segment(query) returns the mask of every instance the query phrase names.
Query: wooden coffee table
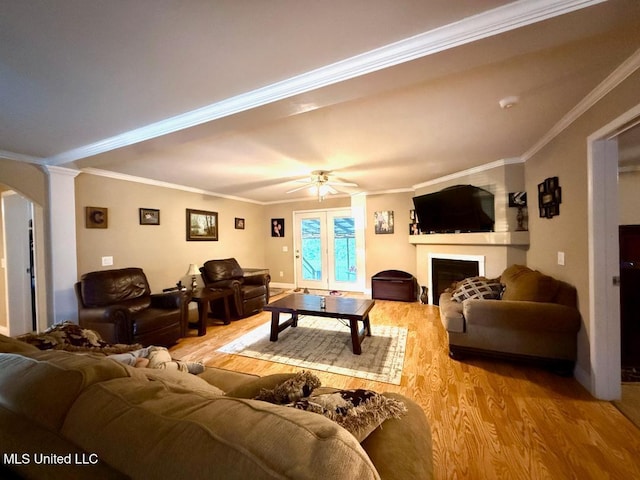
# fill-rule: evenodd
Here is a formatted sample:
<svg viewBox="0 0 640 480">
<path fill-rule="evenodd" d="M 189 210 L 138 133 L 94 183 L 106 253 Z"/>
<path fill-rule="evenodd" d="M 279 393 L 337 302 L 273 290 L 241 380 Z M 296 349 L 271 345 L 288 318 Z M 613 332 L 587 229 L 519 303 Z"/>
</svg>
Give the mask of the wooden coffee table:
<svg viewBox="0 0 640 480">
<path fill-rule="evenodd" d="M 316 295 L 300 294 L 292 294 L 264 306 L 262 310 L 272 312 L 270 341 L 277 341 L 279 332 L 289 327 L 297 327 L 299 314 L 342 319 L 349 321 L 353 350 L 353 354 L 361 355 L 361 344 L 365 336 L 371 336 L 369 313 L 375 304 L 375 300 L 333 296 L 320 297 Z M 291 313 L 291 318 L 280 324 L 280 313 Z M 326 303 L 325 308 L 321 308 L 321 298 L 325 298 Z M 363 328 L 359 329 L 358 322 L 363 322 Z"/>
</svg>

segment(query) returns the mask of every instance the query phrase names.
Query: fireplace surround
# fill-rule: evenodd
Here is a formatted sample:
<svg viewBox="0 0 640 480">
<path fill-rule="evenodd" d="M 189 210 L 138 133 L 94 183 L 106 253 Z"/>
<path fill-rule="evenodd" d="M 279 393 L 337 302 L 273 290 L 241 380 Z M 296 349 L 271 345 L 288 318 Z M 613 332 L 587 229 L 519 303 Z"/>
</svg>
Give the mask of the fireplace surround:
<svg viewBox="0 0 640 480">
<path fill-rule="evenodd" d="M 485 256 L 477 255 L 440 254 L 429 253 L 429 266 L 428 271 L 430 303 L 438 306 L 439 295 L 454 282 L 462 280 L 469 277 L 485 275 Z"/>
</svg>

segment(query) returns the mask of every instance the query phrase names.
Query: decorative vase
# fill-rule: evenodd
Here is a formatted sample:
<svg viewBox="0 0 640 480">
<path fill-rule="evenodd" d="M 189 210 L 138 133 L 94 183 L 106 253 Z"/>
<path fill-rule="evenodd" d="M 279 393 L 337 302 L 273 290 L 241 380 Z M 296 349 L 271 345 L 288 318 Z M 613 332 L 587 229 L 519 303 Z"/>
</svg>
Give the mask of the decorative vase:
<svg viewBox="0 0 640 480">
<path fill-rule="evenodd" d="M 421 288 L 420 301 L 422 304 L 428 304 L 429 299 L 428 298 L 428 289 L 426 286 L 422 286 Z"/>
</svg>

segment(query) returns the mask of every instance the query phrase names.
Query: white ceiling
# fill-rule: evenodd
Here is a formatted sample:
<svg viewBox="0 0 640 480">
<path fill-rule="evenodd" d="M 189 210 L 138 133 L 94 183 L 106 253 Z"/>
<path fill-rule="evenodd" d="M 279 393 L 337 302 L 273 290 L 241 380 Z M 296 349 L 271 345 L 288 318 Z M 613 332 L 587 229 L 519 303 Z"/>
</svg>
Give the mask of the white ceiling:
<svg viewBox="0 0 640 480">
<path fill-rule="evenodd" d="M 410 189 L 423 182 L 472 167 L 527 154 L 553 126 L 640 47 L 640 1 L 612 0 L 604 3 L 588 0 L 359 0 L 341 1 L 269 0 L 138 0 L 130 2 L 71 0 L 60 1 L 0 0 L 0 156 L 33 163 L 113 172 L 264 203 L 303 198 L 308 192 L 284 193 L 297 186 L 293 181 L 317 169 L 332 170 L 339 179 L 358 183 L 359 187 L 340 189 L 349 193 Z M 497 101 L 511 94 L 521 97 L 517 107 L 501 110 Z"/>
</svg>

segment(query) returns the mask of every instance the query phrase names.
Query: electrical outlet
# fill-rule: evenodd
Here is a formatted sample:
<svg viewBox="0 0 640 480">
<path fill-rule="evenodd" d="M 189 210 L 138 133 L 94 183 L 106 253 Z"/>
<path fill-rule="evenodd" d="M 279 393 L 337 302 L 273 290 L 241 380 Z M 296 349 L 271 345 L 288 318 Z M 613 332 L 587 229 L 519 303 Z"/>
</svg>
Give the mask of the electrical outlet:
<svg viewBox="0 0 640 480">
<path fill-rule="evenodd" d="M 282 271 L 280 271 L 279 274 L 280 277 L 284 277 L 284 272 Z"/>
<path fill-rule="evenodd" d="M 112 266 L 113 264 L 113 256 L 103 256 L 102 259 L 102 266 Z"/>
<path fill-rule="evenodd" d="M 566 253 L 558 251 L 560 252 L 557 252 L 557 261 L 558 265 L 564 266 L 565 264 L 565 254 Z"/>
</svg>

